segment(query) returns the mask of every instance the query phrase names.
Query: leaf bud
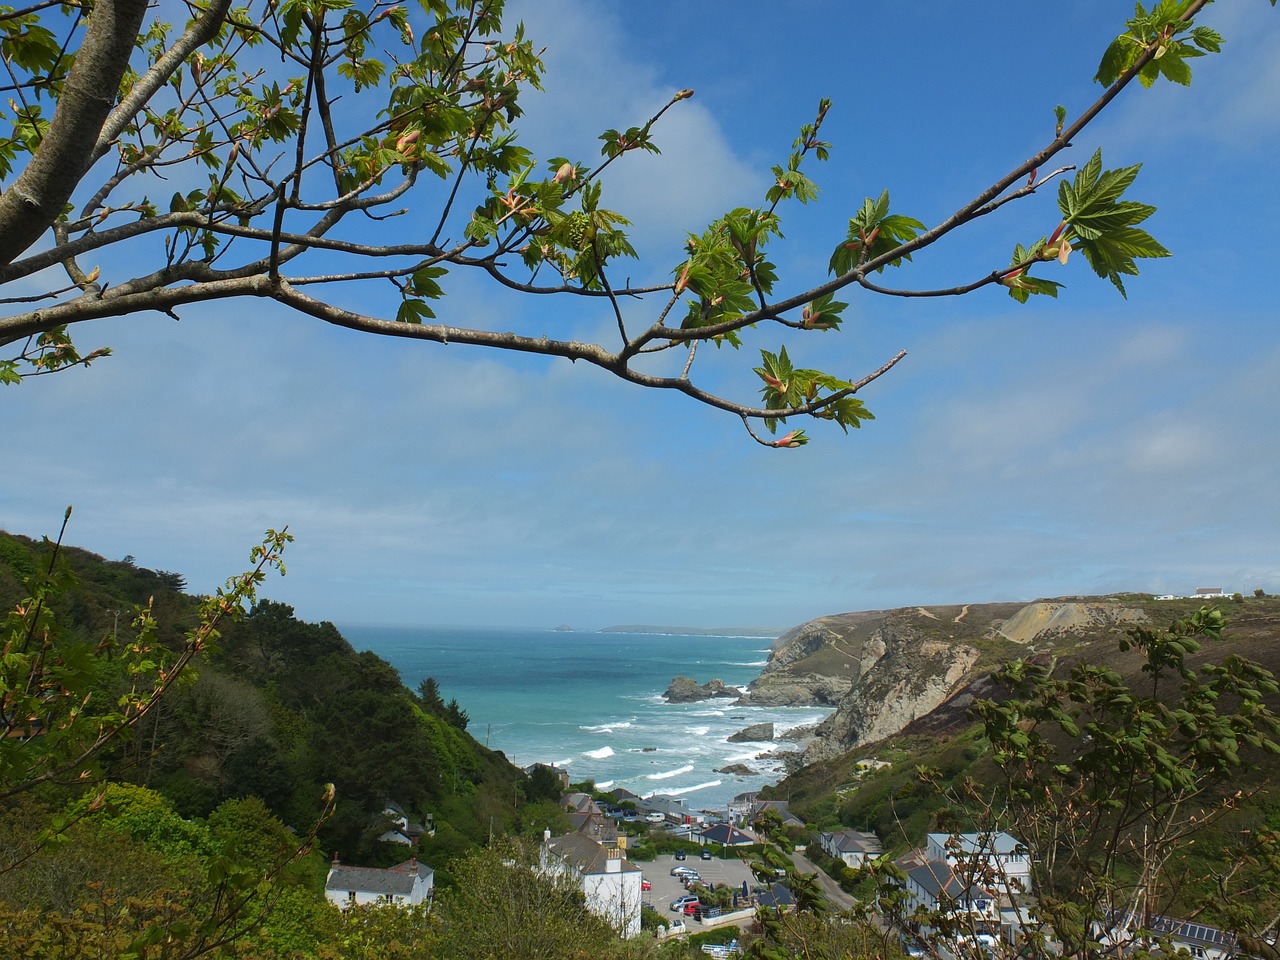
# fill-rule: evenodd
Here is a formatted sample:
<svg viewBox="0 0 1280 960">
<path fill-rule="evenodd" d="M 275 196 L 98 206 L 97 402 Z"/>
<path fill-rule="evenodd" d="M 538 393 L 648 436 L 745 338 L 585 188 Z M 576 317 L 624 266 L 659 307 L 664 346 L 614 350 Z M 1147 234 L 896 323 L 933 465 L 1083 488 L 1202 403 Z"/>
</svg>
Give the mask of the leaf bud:
<svg viewBox="0 0 1280 960">
<path fill-rule="evenodd" d="M 570 180 L 576 179 L 576 169 L 572 163 L 565 161 L 557 170 L 553 178 L 555 182 L 560 183 Z"/>
</svg>

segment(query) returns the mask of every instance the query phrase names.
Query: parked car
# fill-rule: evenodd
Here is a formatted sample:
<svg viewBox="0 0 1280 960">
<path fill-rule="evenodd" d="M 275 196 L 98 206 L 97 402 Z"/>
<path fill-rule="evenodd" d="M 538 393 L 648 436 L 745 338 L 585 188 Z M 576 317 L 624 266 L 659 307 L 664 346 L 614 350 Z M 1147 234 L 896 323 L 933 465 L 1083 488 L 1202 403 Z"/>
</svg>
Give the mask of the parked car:
<svg viewBox="0 0 1280 960">
<path fill-rule="evenodd" d="M 680 876 L 681 883 L 687 888 L 694 883 L 703 883 L 701 876 L 696 872 L 691 871 Z"/>
<path fill-rule="evenodd" d="M 665 815 L 658 811 L 654 811 L 647 814 L 644 818 L 646 822 L 657 824 L 661 823 L 665 821 Z"/>
<path fill-rule="evenodd" d="M 927 951 L 923 942 L 918 938 L 914 936 L 904 936 L 903 941 L 903 947 L 908 957 L 915 958 L 922 958 L 927 955 Z"/>
<path fill-rule="evenodd" d="M 696 907 L 700 902 L 699 897 L 692 895 L 685 895 L 672 902 L 669 909 L 673 912 L 684 912 L 687 907 Z"/>
<path fill-rule="evenodd" d="M 701 859 L 705 861 L 709 861 L 713 859 L 712 854 L 710 850 L 705 848 L 700 852 Z"/>
<path fill-rule="evenodd" d="M 696 874 L 697 872 L 693 868 L 686 866 L 677 866 L 672 868 L 670 872 L 672 876 L 681 877 L 687 874 Z"/>
<path fill-rule="evenodd" d="M 641 887 L 642 891 L 652 891 L 652 885 L 651 881 L 647 879 L 642 877 L 641 883 Z"/>
<path fill-rule="evenodd" d="M 694 914 L 695 919 L 702 921 L 711 918 L 719 917 L 722 912 L 721 908 L 717 906 L 699 904 L 695 909 Z"/>
<path fill-rule="evenodd" d="M 680 848 L 675 852 L 674 859 L 678 861 L 682 861 L 686 860 L 686 854 L 684 849 Z"/>
</svg>

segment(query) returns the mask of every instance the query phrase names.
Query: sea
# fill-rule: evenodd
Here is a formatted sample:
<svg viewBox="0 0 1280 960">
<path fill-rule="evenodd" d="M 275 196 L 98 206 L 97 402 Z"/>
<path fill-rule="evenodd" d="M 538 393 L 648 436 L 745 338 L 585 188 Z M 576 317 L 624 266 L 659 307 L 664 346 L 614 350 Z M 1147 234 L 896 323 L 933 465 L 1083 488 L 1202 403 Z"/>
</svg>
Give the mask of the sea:
<svg viewBox="0 0 1280 960">
<path fill-rule="evenodd" d="M 727 685 L 745 687 L 768 661 L 769 638 L 469 627 L 399 627 L 342 625 L 339 629 L 357 650 L 371 650 L 394 666 L 407 686 L 415 690 L 424 677 L 434 677 L 446 702 L 456 698 L 469 717 L 468 733 L 521 767 L 540 761 L 566 769 L 574 782 L 593 780 L 598 789 L 624 788 L 640 796 L 660 794 L 682 797 L 692 810 L 723 810 L 734 796 L 779 781 L 785 773 L 780 752 L 796 749 L 796 742 L 730 743 L 727 737 L 752 724 L 773 721 L 776 734 L 818 723 L 831 711 L 816 708 L 736 706 L 730 698 L 674 705 L 661 696 L 676 675 L 690 676 L 701 683 L 717 677 Z M 752 769 L 751 775 L 716 772 L 734 763 Z"/>
</svg>

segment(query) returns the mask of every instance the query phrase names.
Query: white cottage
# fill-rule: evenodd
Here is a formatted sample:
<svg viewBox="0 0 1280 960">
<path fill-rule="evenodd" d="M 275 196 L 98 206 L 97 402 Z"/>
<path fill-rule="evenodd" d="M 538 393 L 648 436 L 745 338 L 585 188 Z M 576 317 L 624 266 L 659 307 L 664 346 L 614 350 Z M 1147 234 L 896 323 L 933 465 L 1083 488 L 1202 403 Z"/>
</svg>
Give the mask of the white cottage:
<svg viewBox="0 0 1280 960">
<path fill-rule="evenodd" d="M 976 879 L 1003 892 L 1011 890 L 1027 892 L 1031 890 L 1031 860 L 1029 851 L 1019 840 L 1004 832 L 981 832 L 961 834 L 928 833 L 925 856 L 929 859 L 945 860 L 959 875 Z"/>
<path fill-rule="evenodd" d="M 642 895 L 641 886 L 642 878 L 640 869 L 625 859 L 622 850 L 605 846 L 578 832 L 552 838 L 548 830 L 544 835 L 540 867 L 545 873 L 571 877 L 583 891 L 587 909 L 609 922 L 620 935 L 628 938 L 640 934 Z"/>
<path fill-rule="evenodd" d="M 858 869 L 882 854 L 882 844 L 875 834 L 851 830 L 823 831 L 819 837 L 821 849 L 834 859 L 840 861 L 850 868 Z"/>
<path fill-rule="evenodd" d="M 360 905 L 383 904 L 410 906 L 422 904 L 430 899 L 434 883 L 434 870 L 414 858 L 389 868 L 343 866 L 335 855 L 326 881 L 325 896 L 328 901 L 343 909 Z"/>
<path fill-rule="evenodd" d="M 944 859 L 928 859 L 907 869 L 905 888 L 908 897 L 910 910 L 922 909 L 939 918 L 948 917 L 954 919 L 964 916 L 977 920 L 998 920 L 998 912 L 995 893 L 975 883 L 965 884 Z"/>
</svg>

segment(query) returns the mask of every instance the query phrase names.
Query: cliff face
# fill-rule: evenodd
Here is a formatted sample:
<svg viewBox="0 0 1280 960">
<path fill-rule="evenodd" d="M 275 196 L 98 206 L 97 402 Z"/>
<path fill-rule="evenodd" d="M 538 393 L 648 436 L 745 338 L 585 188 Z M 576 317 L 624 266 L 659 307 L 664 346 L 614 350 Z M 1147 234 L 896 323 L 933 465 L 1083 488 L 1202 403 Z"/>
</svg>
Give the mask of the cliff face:
<svg viewBox="0 0 1280 960">
<path fill-rule="evenodd" d="M 1145 609 L 1135 604 L 1101 599 L 1042 600 L 1031 604 L 978 604 L 959 607 L 916 607 L 828 616 L 807 622 L 782 635 L 773 646 L 770 659 L 759 678 L 751 683 L 745 701 L 753 704 L 833 706 L 836 711 L 820 725 L 802 760 L 807 763 L 841 754 L 860 745 L 892 736 L 917 718 L 924 717 L 966 685 L 1005 660 L 1030 652 L 1046 652 L 1121 632 L 1128 625 L 1150 621 Z"/>
</svg>

